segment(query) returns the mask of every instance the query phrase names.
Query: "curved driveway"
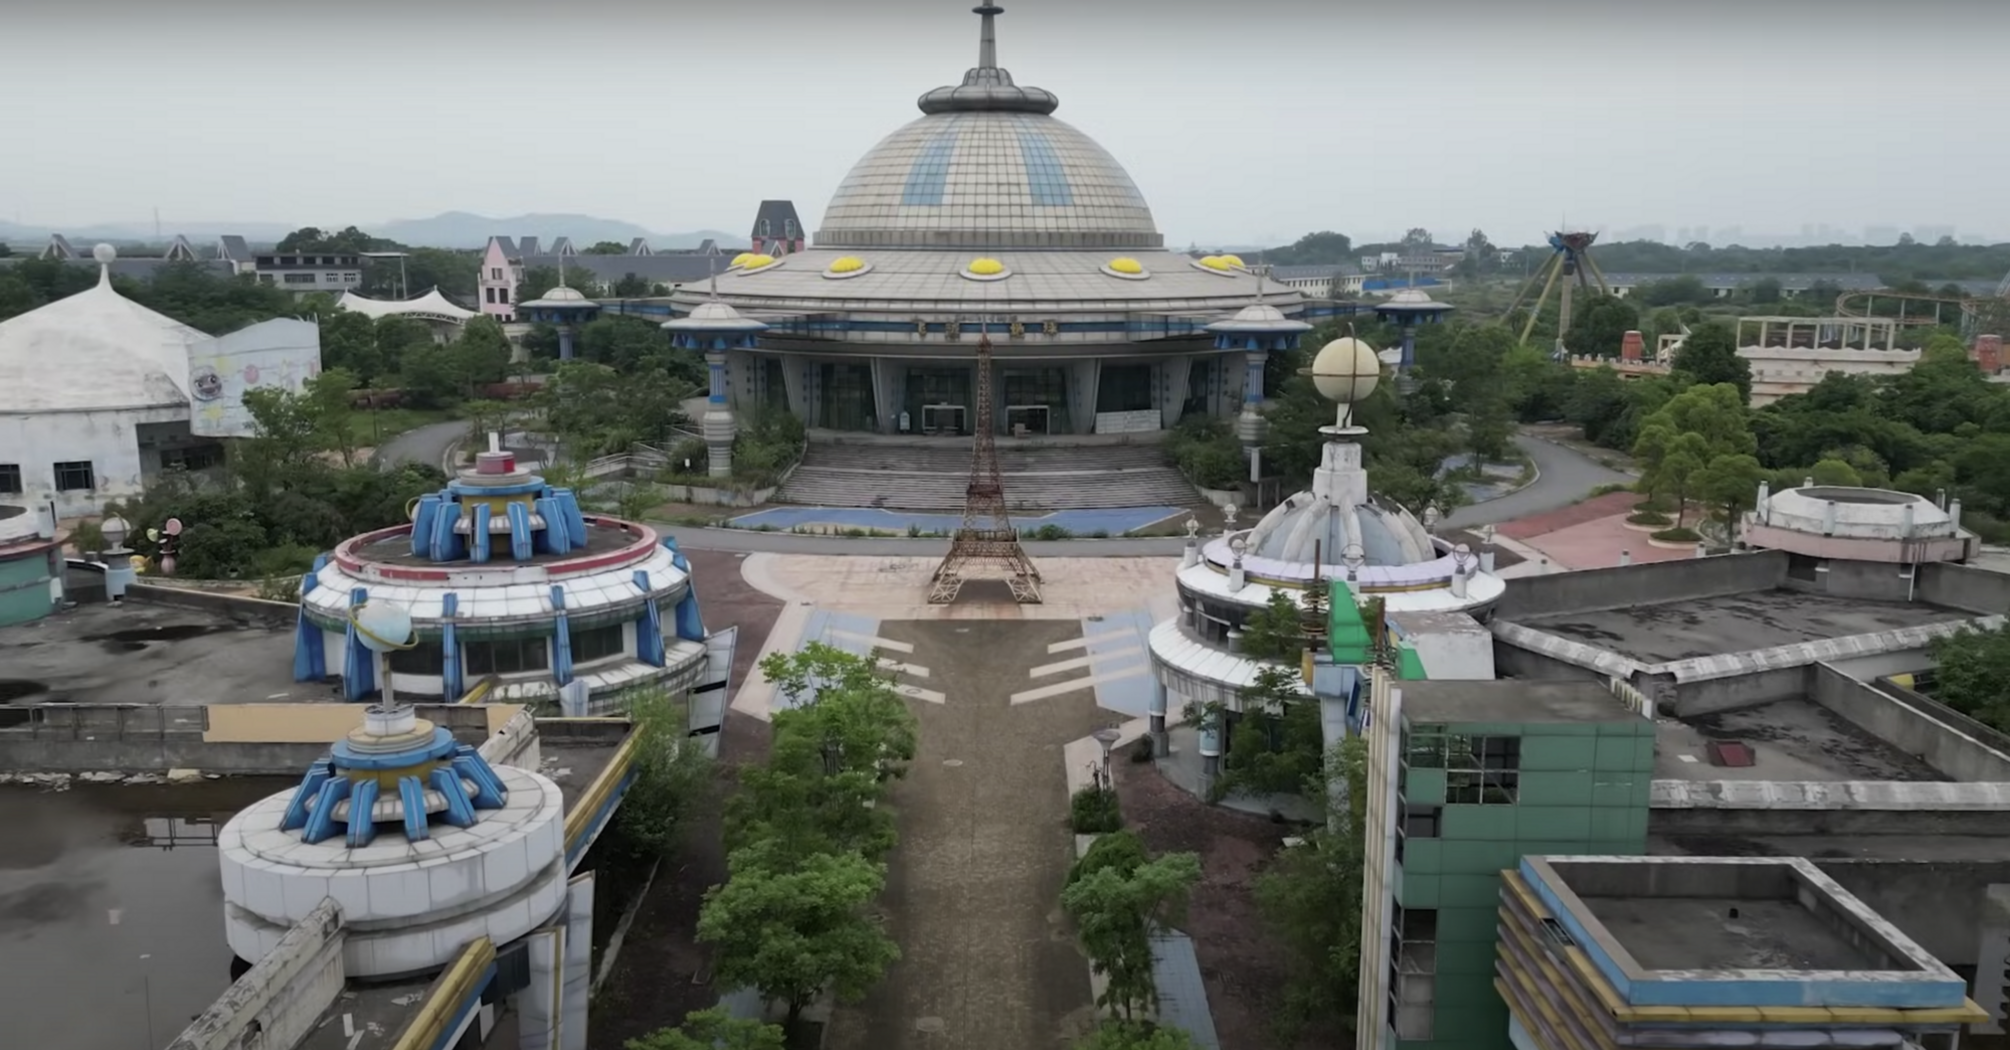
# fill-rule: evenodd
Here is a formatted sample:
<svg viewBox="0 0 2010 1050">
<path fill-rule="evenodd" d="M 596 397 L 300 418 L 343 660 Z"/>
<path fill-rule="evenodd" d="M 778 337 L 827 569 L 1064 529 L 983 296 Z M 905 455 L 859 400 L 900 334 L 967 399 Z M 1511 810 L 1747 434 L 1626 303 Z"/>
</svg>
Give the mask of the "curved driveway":
<svg viewBox="0 0 2010 1050">
<path fill-rule="evenodd" d="M 417 463 L 446 469 L 445 461 L 447 453 L 453 444 L 467 436 L 470 425 L 465 421 L 451 421 L 421 426 L 394 436 L 383 444 L 372 456 L 372 461 L 380 466 L 389 466 L 404 462 Z"/>
<path fill-rule="evenodd" d="M 1511 520 L 1564 507 L 1578 501 L 1599 485 L 1632 482 L 1632 476 L 1604 467 L 1577 450 L 1533 437 L 1517 435 L 1516 444 L 1535 462 L 1541 476 L 1528 487 L 1500 498 L 1460 509 L 1446 523 L 1454 527 L 1468 528 Z M 681 546 L 693 549 L 744 553 L 761 552 L 821 555 L 873 555 L 915 557 L 942 557 L 948 549 L 948 539 L 850 538 L 719 528 L 654 525 L 658 530 L 676 538 Z M 1106 557 L 1173 556 L 1181 553 L 1185 540 L 1181 536 L 1090 540 L 1027 541 L 1023 544 L 1031 557 Z"/>
</svg>

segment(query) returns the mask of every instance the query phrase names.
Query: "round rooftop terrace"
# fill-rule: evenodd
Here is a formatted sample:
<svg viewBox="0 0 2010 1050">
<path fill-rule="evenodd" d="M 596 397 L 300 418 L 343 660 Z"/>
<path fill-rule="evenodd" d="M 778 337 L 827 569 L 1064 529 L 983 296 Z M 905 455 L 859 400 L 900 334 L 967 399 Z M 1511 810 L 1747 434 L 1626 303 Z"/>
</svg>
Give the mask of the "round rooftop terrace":
<svg viewBox="0 0 2010 1050">
<path fill-rule="evenodd" d="M 1898 539 L 1902 534 L 1913 538 L 1956 535 L 1958 523 L 1953 514 L 1929 499 L 1909 493 L 1875 488 L 1839 486 L 1805 486 L 1770 494 L 1755 515 L 1764 526 L 1808 533 L 1874 539 Z"/>
</svg>

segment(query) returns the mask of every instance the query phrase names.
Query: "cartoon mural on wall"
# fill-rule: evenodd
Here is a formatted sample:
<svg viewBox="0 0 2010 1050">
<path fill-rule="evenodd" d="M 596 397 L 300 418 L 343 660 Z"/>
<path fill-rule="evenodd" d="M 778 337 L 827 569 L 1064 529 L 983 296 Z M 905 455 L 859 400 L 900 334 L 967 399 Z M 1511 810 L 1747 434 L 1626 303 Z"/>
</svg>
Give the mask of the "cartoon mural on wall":
<svg viewBox="0 0 2010 1050">
<path fill-rule="evenodd" d="M 299 392 L 306 380 L 320 375 L 321 365 L 318 325 L 297 319 L 278 319 L 260 323 L 192 348 L 190 365 L 191 429 L 195 435 L 210 437 L 248 437 L 254 434 L 253 422 L 242 401 L 247 390 L 265 388 Z"/>
</svg>

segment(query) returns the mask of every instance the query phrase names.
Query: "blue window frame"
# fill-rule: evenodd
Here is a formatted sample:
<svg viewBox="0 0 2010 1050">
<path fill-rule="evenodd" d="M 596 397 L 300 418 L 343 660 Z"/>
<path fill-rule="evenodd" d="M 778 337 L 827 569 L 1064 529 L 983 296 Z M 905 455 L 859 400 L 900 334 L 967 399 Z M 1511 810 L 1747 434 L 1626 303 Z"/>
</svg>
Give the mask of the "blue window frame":
<svg viewBox="0 0 2010 1050">
<path fill-rule="evenodd" d="M 1024 165 L 1028 173 L 1030 193 L 1035 206 L 1068 206 L 1072 204 L 1072 191 L 1061 163 L 1050 142 L 1044 134 L 1034 131 L 1020 131 L 1019 137 Z"/>
<path fill-rule="evenodd" d="M 938 133 L 927 141 L 908 174 L 901 202 L 903 206 L 941 206 L 957 137 L 957 129 L 948 129 Z"/>
</svg>

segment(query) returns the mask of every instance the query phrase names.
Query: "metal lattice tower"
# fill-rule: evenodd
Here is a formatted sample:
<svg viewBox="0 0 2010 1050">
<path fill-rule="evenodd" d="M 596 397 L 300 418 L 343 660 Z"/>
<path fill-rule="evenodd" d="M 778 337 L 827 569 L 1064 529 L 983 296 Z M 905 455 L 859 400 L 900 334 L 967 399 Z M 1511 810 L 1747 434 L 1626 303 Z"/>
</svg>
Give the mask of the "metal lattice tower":
<svg viewBox="0 0 2010 1050">
<path fill-rule="evenodd" d="M 1040 574 L 1024 550 L 1009 516 L 997 458 L 994 427 L 991 343 L 985 330 L 977 344 L 976 416 L 972 463 L 961 525 L 953 535 L 950 550 L 934 575 L 927 600 L 935 605 L 954 602 L 970 569 L 989 563 L 990 569 L 1003 571 L 1003 577 L 1016 601 L 1022 604 L 1041 603 Z"/>
</svg>

